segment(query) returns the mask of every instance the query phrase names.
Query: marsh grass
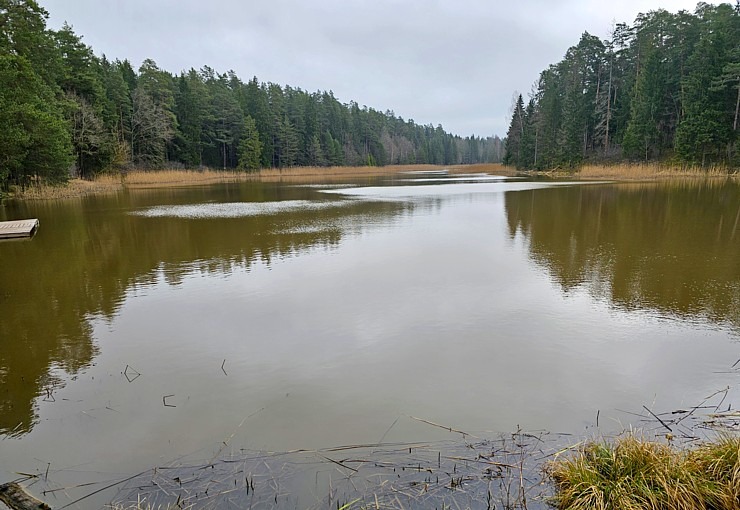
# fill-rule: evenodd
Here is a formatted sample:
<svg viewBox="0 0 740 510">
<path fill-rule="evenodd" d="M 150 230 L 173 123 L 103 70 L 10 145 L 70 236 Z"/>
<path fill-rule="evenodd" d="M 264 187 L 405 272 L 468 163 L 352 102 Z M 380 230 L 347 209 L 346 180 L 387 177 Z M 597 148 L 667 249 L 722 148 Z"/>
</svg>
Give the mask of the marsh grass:
<svg viewBox="0 0 740 510">
<path fill-rule="evenodd" d="M 407 172 L 418 172 L 447 170 L 450 174 L 463 173 L 479 173 L 484 172 L 513 175 L 513 172 L 498 164 L 442 166 L 428 165 L 391 165 L 383 167 L 354 167 L 348 166 L 326 167 L 297 167 L 278 169 L 264 169 L 254 172 L 229 171 L 206 169 L 175 169 L 147 171 L 143 170 L 132 170 L 122 174 L 114 173 L 102 173 L 93 180 L 71 179 L 65 184 L 50 184 L 38 181 L 23 189 L 15 188 L 10 192 L 11 197 L 27 200 L 66 199 L 96 194 L 115 192 L 125 188 L 134 189 L 192 186 L 204 185 L 222 182 L 258 181 L 271 182 L 279 181 L 298 182 L 331 182 L 351 178 L 368 178 L 386 176 Z"/>
<path fill-rule="evenodd" d="M 208 170 L 158 170 L 154 171 L 134 170 L 127 173 L 123 176 L 122 183 L 124 186 L 133 188 L 142 187 L 165 187 L 175 185 L 196 185 L 207 184 L 215 182 L 234 182 L 244 180 L 248 178 L 248 174 L 242 172 L 214 170 L 206 169 Z"/>
<path fill-rule="evenodd" d="M 49 200 L 75 198 L 89 195 L 115 192 L 121 189 L 122 185 L 120 176 L 114 175 L 102 175 L 92 181 L 77 179 L 72 179 L 63 184 L 49 184 L 42 182 L 36 182 L 22 189 L 19 187 L 11 188 L 10 193 L 10 197 L 26 200 Z"/>
<path fill-rule="evenodd" d="M 511 167 L 505 166 L 499 163 L 479 163 L 481 164 L 461 165 L 455 165 L 448 167 L 450 174 L 469 173 L 486 173 L 498 175 L 511 176 L 517 175 L 517 171 Z"/>
<path fill-rule="evenodd" d="M 299 167 L 263 169 L 256 173 L 259 177 L 301 177 L 305 176 L 318 177 L 341 177 L 364 176 L 378 176 L 395 174 L 400 172 L 417 171 L 432 171 L 444 169 L 445 167 L 432 165 L 390 165 L 381 167 L 361 166 L 307 167 Z"/>
<path fill-rule="evenodd" d="M 278 169 L 263 169 L 253 172 L 204 169 L 132 170 L 122 174 L 114 173 L 102 173 L 93 180 L 72 179 L 61 185 L 53 185 L 38 181 L 23 189 L 17 188 L 11 190 L 10 197 L 29 200 L 64 199 L 118 191 L 125 188 L 134 189 L 192 186 L 205 185 L 222 182 L 261 181 L 265 182 L 322 183 L 337 182 L 352 178 L 361 179 L 394 175 L 406 172 L 446 171 L 452 174 L 484 173 L 497 175 L 512 176 L 519 174 L 514 168 L 494 163 L 486 164 L 440 166 L 420 164 L 416 165 L 391 165 L 383 167 L 354 166 L 320 167 L 297 167 Z M 537 172 L 533 175 L 546 175 L 554 177 L 579 177 L 585 179 L 610 179 L 635 181 L 661 179 L 721 177 L 736 174 L 724 167 L 702 168 L 652 164 L 586 165 L 576 172 Z"/>
<path fill-rule="evenodd" d="M 705 443 L 693 449 L 683 450 L 666 444 L 629 435 L 610 442 L 591 442 L 569 458 L 555 460 L 546 465 L 546 470 L 555 485 L 556 491 L 553 502 L 556 508 L 576 510 L 634 510 L 653 509 L 676 510 L 740 510 L 740 463 L 737 456 L 740 451 L 740 436 L 721 435 L 717 440 Z"/>
<path fill-rule="evenodd" d="M 663 178 L 686 177 L 718 177 L 730 175 L 732 171 L 726 167 L 721 166 L 701 167 L 651 163 L 636 164 L 594 165 L 585 165 L 575 173 L 582 178 L 589 178 L 600 179 L 604 178 L 613 179 L 637 180 Z"/>
</svg>

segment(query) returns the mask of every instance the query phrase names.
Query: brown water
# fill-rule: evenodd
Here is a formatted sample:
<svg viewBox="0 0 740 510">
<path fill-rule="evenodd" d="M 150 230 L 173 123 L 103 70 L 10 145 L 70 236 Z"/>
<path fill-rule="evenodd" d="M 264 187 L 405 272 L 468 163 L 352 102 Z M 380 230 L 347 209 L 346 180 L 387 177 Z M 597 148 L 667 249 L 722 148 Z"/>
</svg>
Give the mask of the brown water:
<svg viewBox="0 0 740 510">
<path fill-rule="evenodd" d="M 33 240 L 0 242 L 0 483 L 17 477 L 16 472 L 46 472 L 47 466 L 61 484 L 130 474 L 186 454 L 215 452 L 227 438 L 230 448 L 284 450 L 360 443 L 440 438 L 445 432 L 411 419 L 412 415 L 467 431 L 508 432 L 518 426 L 590 435 L 598 411 L 604 432 L 640 422 L 633 414 L 644 404 L 660 412 L 696 404 L 713 391 L 739 384 L 732 365 L 740 356 L 740 189 L 737 181 L 589 184 L 412 175 L 402 178 L 365 180 L 347 188 L 269 183 L 222 184 L 209 187 L 139 191 L 60 202 L 5 203 L 0 220 L 39 217 L 42 226 Z M 733 392 L 723 406 L 740 404 Z"/>
</svg>

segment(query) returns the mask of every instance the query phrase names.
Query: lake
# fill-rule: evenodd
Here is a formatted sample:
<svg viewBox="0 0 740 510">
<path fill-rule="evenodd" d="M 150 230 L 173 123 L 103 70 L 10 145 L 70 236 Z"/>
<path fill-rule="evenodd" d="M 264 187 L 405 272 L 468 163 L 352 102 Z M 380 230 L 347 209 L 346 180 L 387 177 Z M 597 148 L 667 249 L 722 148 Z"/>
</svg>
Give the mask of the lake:
<svg viewBox="0 0 740 510">
<path fill-rule="evenodd" d="M 483 436 L 521 428 L 586 435 L 615 432 L 640 423 L 643 404 L 657 413 L 698 405 L 710 394 L 731 386 L 722 408 L 739 405 L 737 360 L 740 356 L 740 185 L 737 180 L 594 183 L 447 175 L 437 172 L 329 183 L 248 182 L 196 187 L 138 190 L 65 201 L 6 203 L 0 210 L 0 220 L 39 217 L 40 229 L 32 240 L 0 242 L 0 483 L 19 477 L 17 472 L 46 474 L 58 484 L 117 479 L 190 454 L 207 458 L 223 447 L 277 452 L 364 443 L 440 440 L 451 434 L 413 417 Z M 55 508 L 82 492 L 48 496 Z"/>
</svg>

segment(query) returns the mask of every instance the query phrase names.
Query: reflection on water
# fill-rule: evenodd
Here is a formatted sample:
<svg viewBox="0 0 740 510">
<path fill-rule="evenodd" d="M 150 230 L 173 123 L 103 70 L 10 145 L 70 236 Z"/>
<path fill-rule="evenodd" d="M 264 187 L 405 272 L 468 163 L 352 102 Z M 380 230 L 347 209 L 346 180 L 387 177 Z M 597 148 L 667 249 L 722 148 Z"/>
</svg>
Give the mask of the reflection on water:
<svg viewBox="0 0 740 510">
<path fill-rule="evenodd" d="M 665 411 L 692 404 L 728 383 L 730 365 L 737 359 L 740 195 L 737 184 L 582 184 L 536 181 L 405 183 L 389 180 L 367 180 L 345 189 L 274 183 L 242 183 L 195 188 L 140 191 L 74 201 L 12 204 L 0 209 L 0 218 L 39 217 L 42 227 L 33 241 L 0 243 L 0 483 L 15 477 L 15 471 L 33 472 L 56 466 L 68 478 L 66 486 L 87 482 L 86 476 L 60 466 L 79 466 L 106 479 L 122 478 L 187 453 L 200 451 L 208 459 L 229 436 L 233 447 L 277 451 L 386 441 L 433 440 L 446 433 L 407 417 L 416 416 L 471 432 L 534 428 L 581 433 L 600 412 L 601 430 L 619 428 L 623 410 L 654 402 Z"/>
<path fill-rule="evenodd" d="M 38 398 L 52 400 L 65 374 L 73 375 L 92 364 L 98 350 L 91 335 L 90 316 L 114 317 L 127 291 L 156 283 L 160 269 L 169 284 L 178 284 L 184 275 L 196 271 L 211 274 L 230 274 L 236 267 L 249 268 L 255 260 L 269 265 L 273 258 L 296 254 L 311 247 L 335 247 L 344 232 L 366 228 L 379 218 L 389 218 L 409 208 L 408 204 L 328 200 L 311 190 L 270 185 L 226 186 L 205 192 L 201 189 L 143 191 L 115 197 L 98 197 L 60 202 L 9 204 L 2 210 L 0 218 L 37 217 L 42 221 L 40 231 L 32 241 L 0 243 L 0 395 L 0 434 L 20 435 L 29 432 L 38 418 L 33 403 Z M 218 203 L 193 204 L 205 197 Z"/>
<path fill-rule="evenodd" d="M 218 218 L 237 218 L 250 216 L 271 215 L 282 213 L 315 211 L 323 209 L 349 206 L 353 204 L 347 201 L 285 200 L 284 201 L 247 203 L 242 202 L 230 203 L 217 203 L 163 206 L 157 206 L 133 212 L 133 214 L 151 218 L 160 217 L 169 217 L 195 219 Z"/>
<path fill-rule="evenodd" d="M 717 323 L 729 323 L 740 329 L 740 186 L 731 181 L 704 181 L 585 186 L 507 193 L 505 201 L 510 237 L 521 235 L 527 240 L 532 258 L 545 267 L 566 292 L 585 284 L 591 293 L 626 309 L 650 309 L 662 314 L 690 319 L 704 318 Z"/>
</svg>

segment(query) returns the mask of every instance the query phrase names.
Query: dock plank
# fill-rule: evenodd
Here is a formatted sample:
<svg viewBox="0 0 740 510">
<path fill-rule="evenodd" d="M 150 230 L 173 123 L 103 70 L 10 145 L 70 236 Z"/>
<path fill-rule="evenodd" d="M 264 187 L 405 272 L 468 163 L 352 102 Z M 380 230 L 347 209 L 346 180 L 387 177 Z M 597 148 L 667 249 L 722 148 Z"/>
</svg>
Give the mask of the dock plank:
<svg viewBox="0 0 740 510">
<path fill-rule="evenodd" d="M 0 239 L 4 239 L 28 237 L 32 236 L 39 225 L 39 219 L 26 219 L 24 220 L 19 220 L 0 222 Z"/>
</svg>

